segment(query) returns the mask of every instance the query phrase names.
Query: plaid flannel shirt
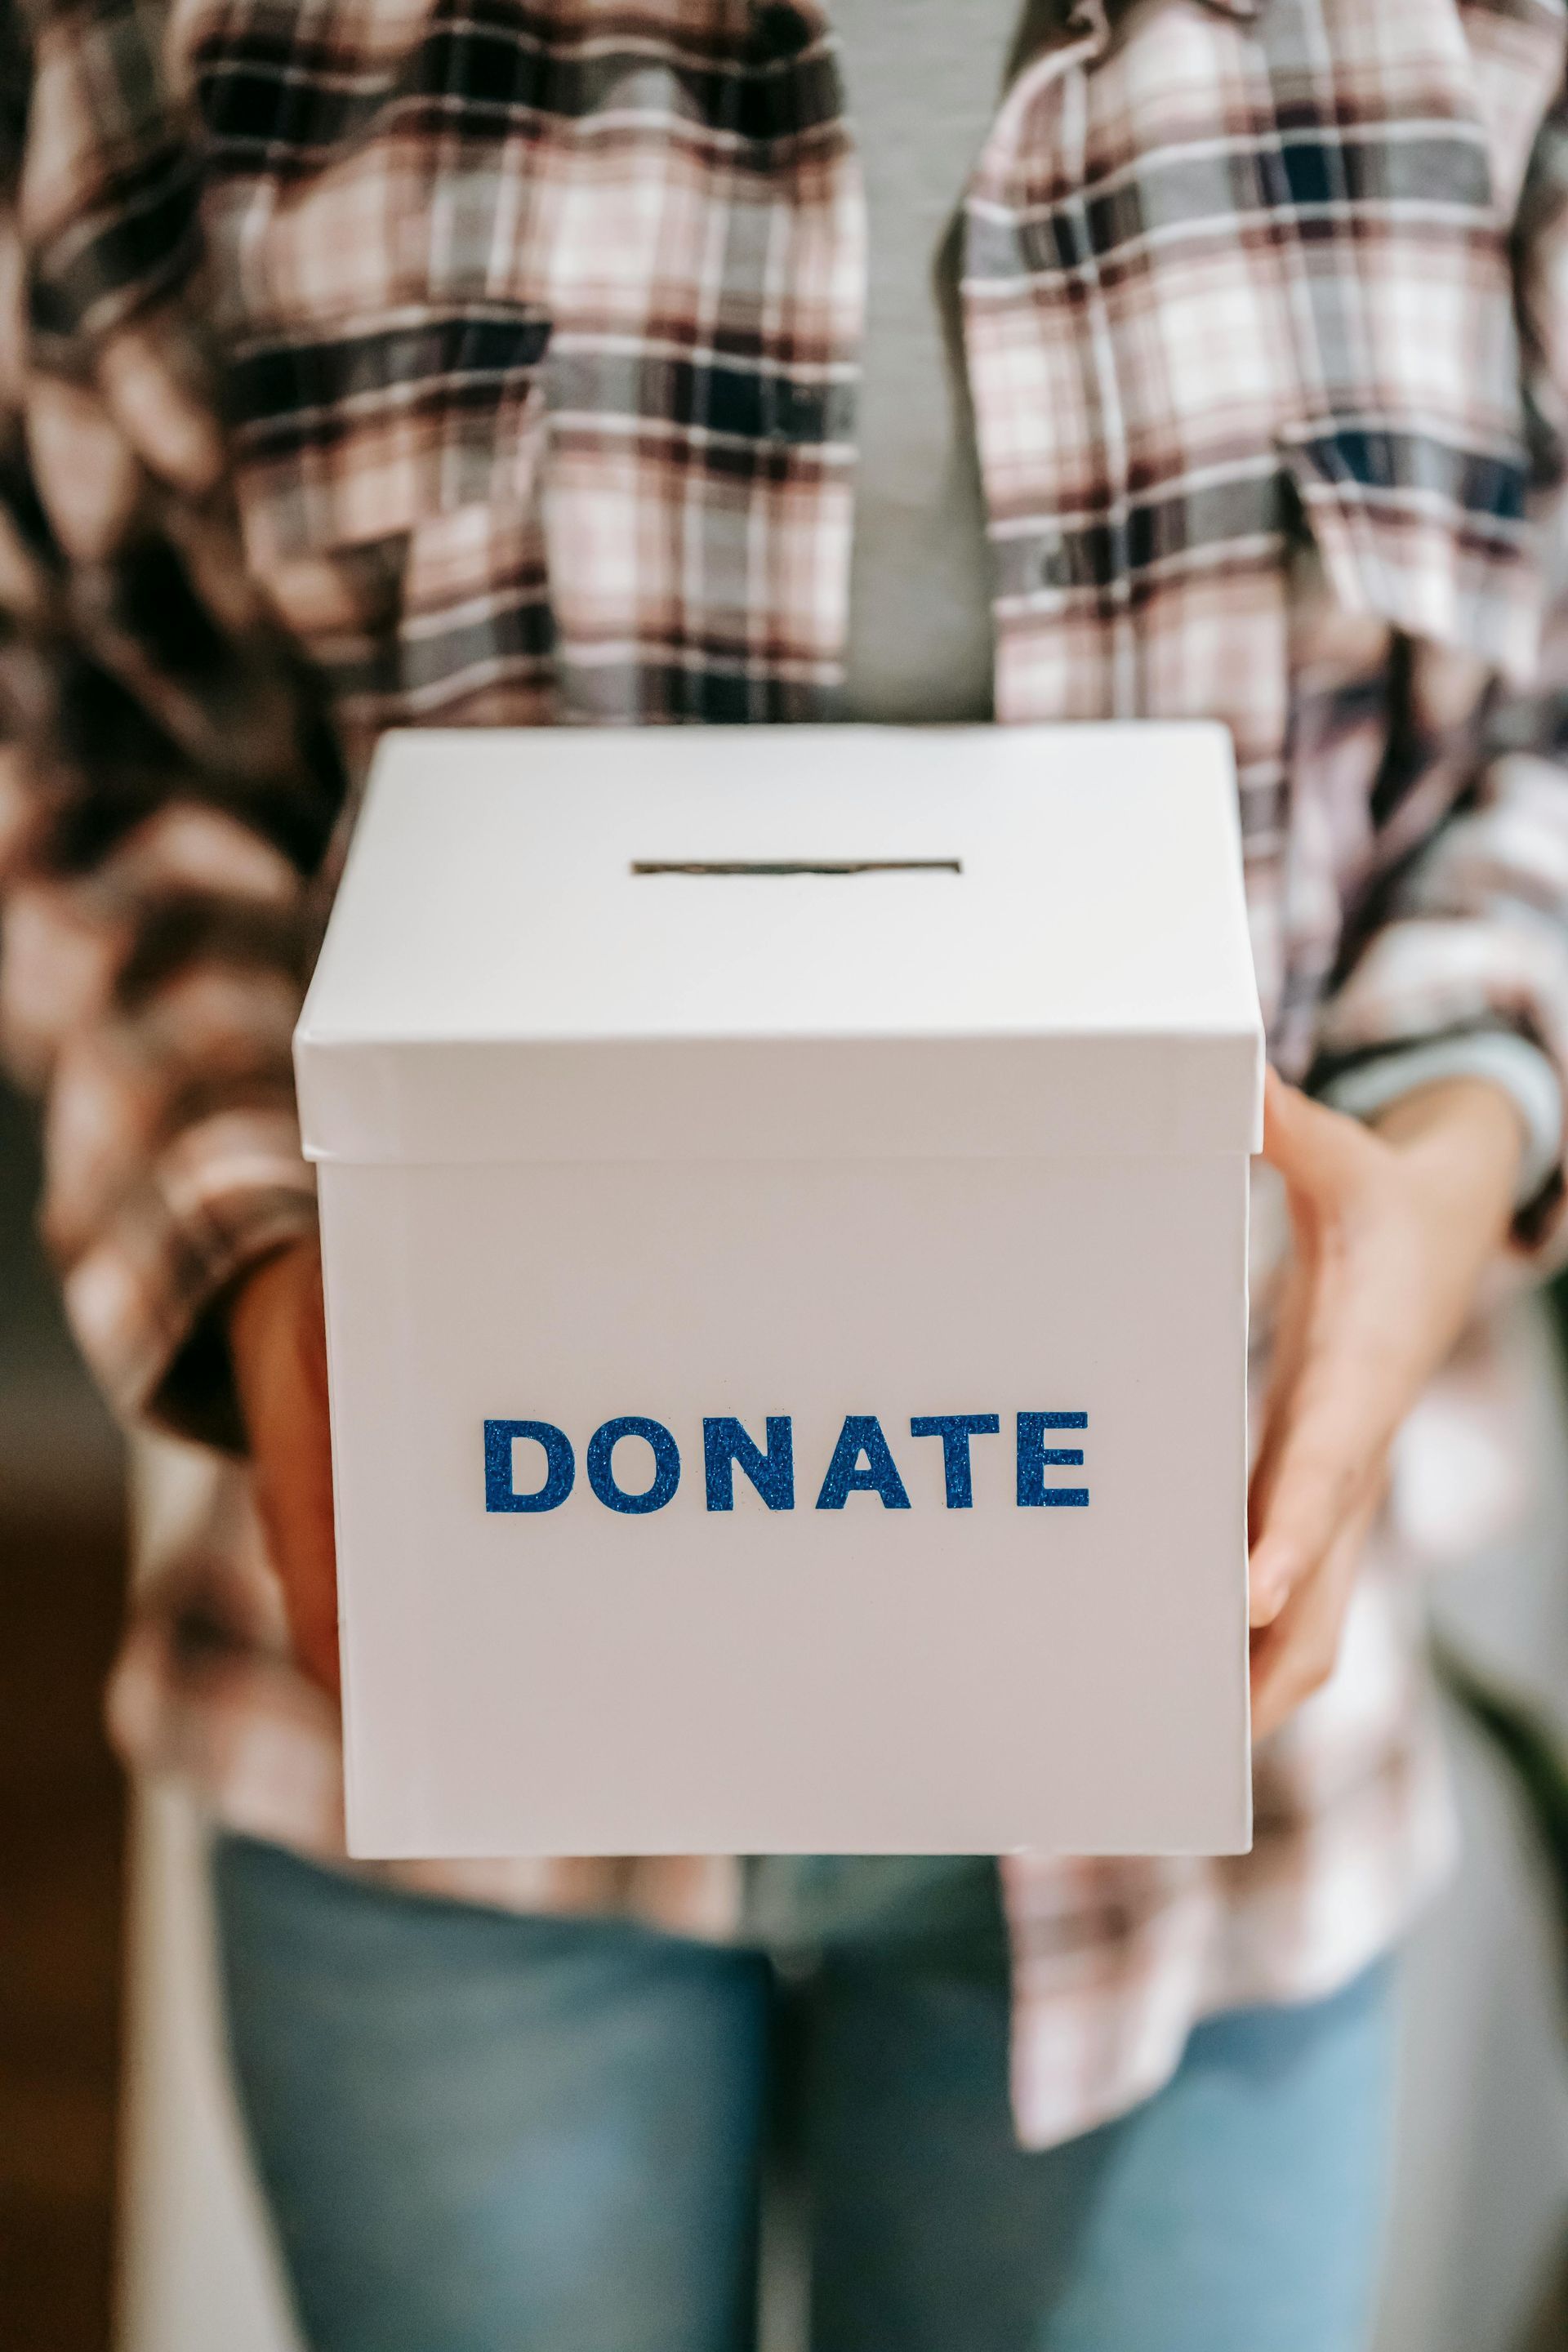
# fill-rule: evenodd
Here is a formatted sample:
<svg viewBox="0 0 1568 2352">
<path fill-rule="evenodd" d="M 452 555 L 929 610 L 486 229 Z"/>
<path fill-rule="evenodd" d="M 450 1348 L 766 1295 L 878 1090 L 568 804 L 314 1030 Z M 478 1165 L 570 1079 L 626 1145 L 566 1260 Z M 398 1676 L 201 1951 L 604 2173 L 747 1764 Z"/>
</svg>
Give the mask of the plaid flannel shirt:
<svg viewBox="0 0 1568 2352">
<path fill-rule="evenodd" d="M 388 724 L 809 720 L 832 712 L 845 622 L 865 233 L 829 24 L 811 0 L 0 0 L 0 705 L 5 1035 L 15 1065 L 47 1094 L 47 1227 L 81 1343 L 119 1406 L 223 1445 L 238 1437 L 216 1302 L 239 1272 L 313 1219 L 291 1108 L 287 1041 L 374 736 Z M 1568 1056 L 1568 795 L 1554 602 L 1568 371 L 1568 153 L 1563 0 L 1079 0 L 1044 28 L 1006 93 L 966 194 L 962 310 L 995 570 L 996 709 L 1001 722 L 1205 715 L 1233 730 L 1258 975 L 1275 1060 L 1315 1085 L 1396 1044 L 1490 1030 Z M 1386 1541 L 1364 1578 L 1335 1679 L 1258 1758 L 1258 1850 L 1229 1863 L 1009 1860 L 1017 2119 L 1034 2143 L 1074 2133 L 1155 2087 L 1205 2008 L 1326 1990 L 1394 1935 L 1438 1866 L 1443 1837 L 1400 1579 Z M 287 1658 L 273 1583 L 234 1494 L 201 1559 L 145 1595 L 113 1701 L 121 1738 L 140 1760 L 195 1772 L 231 1820 L 332 1853 L 342 1840 L 334 1727 Z M 695 1931 L 722 1930 L 733 1874 L 670 1863 L 465 1865 L 404 1875 L 509 1904 L 627 1907 Z M 1555 1176 L 1520 1216 L 1521 1248 L 1550 1248 L 1563 1188 Z"/>
</svg>

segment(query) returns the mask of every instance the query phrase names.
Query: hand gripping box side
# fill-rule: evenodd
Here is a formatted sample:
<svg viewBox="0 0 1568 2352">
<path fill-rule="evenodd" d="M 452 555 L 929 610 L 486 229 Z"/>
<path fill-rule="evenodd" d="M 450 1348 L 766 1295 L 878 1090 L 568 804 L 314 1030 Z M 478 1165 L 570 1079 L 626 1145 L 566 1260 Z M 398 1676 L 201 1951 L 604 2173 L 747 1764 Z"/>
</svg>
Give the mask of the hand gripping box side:
<svg viewBox="0 0 1568 2352">
<path fill-rule="evenodd" d="M 1230 747 L 1217 728 L 1134 726 L 1063 729 L 537 730 L 395 734 L 383 743 L 295 1049 L 306 1147 L 319 1165 L 329 1328 L 351 1849 L 364 1856 L 733 1851 L 1234 1852 L 1249 1841 L 1245 1540 L 1247 1161 L 1260 1124 L 1262 1039 L 1247 935 Z"/>
</svg>

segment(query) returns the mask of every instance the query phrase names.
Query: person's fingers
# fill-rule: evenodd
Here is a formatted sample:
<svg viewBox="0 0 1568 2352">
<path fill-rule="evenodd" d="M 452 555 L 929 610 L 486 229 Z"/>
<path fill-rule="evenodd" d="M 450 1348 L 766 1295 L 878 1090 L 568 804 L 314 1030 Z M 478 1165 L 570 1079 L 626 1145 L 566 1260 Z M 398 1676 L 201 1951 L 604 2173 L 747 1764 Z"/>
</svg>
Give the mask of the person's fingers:
<svg viewBox="0 0 1568 2352">
<path fill-rule="evenodd" d="M 339 1682 L 336 1582 L 330 1450 L 323 1423 L 305 1402 L 288 1427 L 270 1426 L 265 1449 L 257 1457 L 256 1495 L 268 1557 L 279 1581 L 290 1635 L 299 1660 L 314 1680 L 335 1691 Z"/>
<path fill-rule="evenodd" d="M 1249 1474 L 1247 1504 L 1248 1544 L 1255 1542 L 1260 1530 L 1300 1382 L 1306 1370 L 1317 1277 L 1315 1255 L 1309 1245 L 1294 1250 L 1275 1303 L 1270 1337 L 1268 1384 L 1261 1414 L 1261 1433 Z"/>
<path fill-rule="evenodd" d="M 1313 1197 L 1332 1196 L 1354 1179 L 1366 1160 L 1371 1139 L 1362 1123 L 1318 1102 L 1282 1078 L 1270 1065 L 1265 1070 L 1263 1160 L 1280 1173 L 1289 1189 Z"/>
<path fill-rule="evenodd" d="M 296 1658 L 309 1677 L 335 1696 L 342 1686 L 335 1581 L 331 1559 L 320 1564 L 325 1573 L 295 1573 L 284 1579 L 285 1608 Z"/>
<path fill-rule="evenodd" d="M 1257 1626 L 1273 1621 L 1295 1588 L 1322 1559 L 1376 1475 L 1408 1401 L 1410 1334 L 1401 1328 L 1370 1266 L 1319 1268 L 1313 1280 L 1301 1362 L 1288 1392 L 1278 1403 L 1249 1497 L 1253 1537 L 1250 1564 L 1251 1621 Z"/>
<path fill-rule="evenodd" d="M 300 1244 L 258 1268 L 235 1306 L 230 1327 L 250 1440 L 257 1499 L 270 1561 L 279 1579 L 293 1650 L 306 1673 L 331 1692 L 339 1687 L 337 1603 L 328 1394 L 319 1255 L 313 1246 Z"/>
<path fill-rule="evenodd" d="M 1311 1575 L 1300 1583 L 1274 1622 L 1253 1634 L 1251 1648 L 1252 1727 L 1254 1741 L 1264 1739 L 1330 1679 L 1337 1661 L 1342 1630 L 1366 1539 L 1382 1504 L 1386 1481 L 1382 1474 L 1375 1478 Z"/>
<path fill-rule="evenodd" d="M 1362 1499 L 1407 1401 L 1405 1319 L 1389 1311 L 1381 1283 L 1389 1236 L 1379 1246 L 1375 1213 L 1381 1195 L 1381 1150 L 1357 1124 L 1312 1102 L 1270 1072 L 1267 1089 L 1265 1154 L 1285 1177 L 1292 1220 L 1294 1263 L 1282 1304 L 1280 1346 L 1259 1450 L 1249 1487 L 1250 1613 L 1254 1626 L 1272 1622 L 1297 1585 L 1311 1575 Z"/>
<path fill-rule="evenodd" d="M 1507 1229 L 1519 1148 L 1517 1123 L 1482 1095 L 1435 1088 L 1386 1135 L 1373 1136 L 1354 1121 L 1314 1103 L 1270 1073 L 1267 1081 L 1265 1155 L 1285 1181 L 1296 1260 L 1285 1291 L 1281 1349 L 1248 1496 L 1250 1602 L 1259 1727 L 1266 1732 L 1330 1672 L 1363 1535 L 1381 1494 L 1387 1448 L 1405 1412 L 1460 1328 L 1486 1260 Z"/>
<path fill-rule="evenodd" d="M 297 1654 L 308 1676 L 334 1697 L 341 1696 L 341 1659 L 338 1619 L 334 1595 L 330 1605 L 296 1617 L 291 1627 Z"/>
<path fill-rule="evenodd" d="M 1376 1378 L 1355 1378 L 1313 1377 L 1299 1390 L 1293 1404 L 1292 1428 L 1284 1444 L 1249 1559 L 1249 1620 L 1255 1627 L 1271 1622 L 1331 1549 L 1346 1520 L 1360 1506 L 1392 1433 Z"/>
<path fill-rule="evenodd" d="M 290 1527 L 281 1534 L 280 1555 L 288 1563 L 282 1573 L 286 1608 L 298 1653 L 308 1672 L 326 1687 L 335 1691 L 340 1684 L 338 1601 L 329 1475 L 325 1480 L 312 1482 L 312 1491 L 300 1492 L 293 1500 Z"/>
<path fill-rule="evenodd" d="M 1261 1530 L 1282 1451 L 1293 1423 L 1296 1394 L 1310 1363 L 1315 1326 L 1321 1320 L 1321 1279 L 1325 1218 L 1321 1197 L 1340 1185 L 1339 1163 L 1320 1146 L 1310 1115 L 1315 1108 L 1268 1068 L 1266 1072 L 1265 1157 L 1285 1176 L 1291 1226 L 1291 1249 L 1273 1317 L 1268 1385 L 1262 1417 L 1262 1433 L 1248 1481 L 1248 1541 L 1255 1541 Z"/>
</svg>

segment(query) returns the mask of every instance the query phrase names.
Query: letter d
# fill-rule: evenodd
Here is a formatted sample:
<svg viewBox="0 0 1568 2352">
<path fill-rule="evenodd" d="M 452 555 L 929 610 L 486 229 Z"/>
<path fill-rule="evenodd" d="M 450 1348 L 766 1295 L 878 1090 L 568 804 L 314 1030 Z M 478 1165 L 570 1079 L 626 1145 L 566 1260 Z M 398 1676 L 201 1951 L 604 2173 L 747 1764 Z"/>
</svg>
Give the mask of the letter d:
<svg viewBox="0 0 1568 2352">
<path fill-rule="evenodd" d="M 558 1426 L 535 1420 L 486 1420 L 484 1423 L 485 1496 L 487 1513 L 535 1513 L 556 1509 L 570 1495 L 574 1482 L 575 1462 L 571 1441 Z M 520 1493 L 514 1486 L 514 1441 L 527 1439 L 542 1447 L 546 1468 L 545 1481 L 539 1488 Z"/>
</svg>

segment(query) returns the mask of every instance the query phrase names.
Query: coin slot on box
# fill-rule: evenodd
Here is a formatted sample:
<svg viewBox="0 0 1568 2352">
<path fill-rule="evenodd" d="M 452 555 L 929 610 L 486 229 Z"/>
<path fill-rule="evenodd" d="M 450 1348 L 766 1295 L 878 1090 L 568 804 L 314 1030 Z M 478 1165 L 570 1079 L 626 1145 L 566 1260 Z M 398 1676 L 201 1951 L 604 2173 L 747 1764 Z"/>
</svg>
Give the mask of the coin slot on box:
<svg viewBox="0 0 1568 2352">
<path fill-rule="evenodd" d="M 634 860 L 629 870 L 635 876 L 761 877 L 837 876 L 889 873 L 940 872 L 962 876 L 963 865 L 959 858 L 912 858 L 841 859 L 822 858 L 808 860 L 771 861 Z"/>
</svg>

